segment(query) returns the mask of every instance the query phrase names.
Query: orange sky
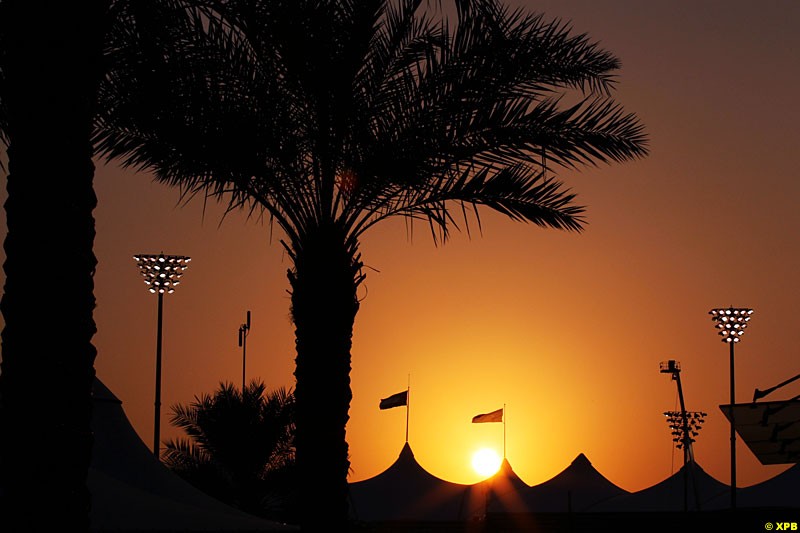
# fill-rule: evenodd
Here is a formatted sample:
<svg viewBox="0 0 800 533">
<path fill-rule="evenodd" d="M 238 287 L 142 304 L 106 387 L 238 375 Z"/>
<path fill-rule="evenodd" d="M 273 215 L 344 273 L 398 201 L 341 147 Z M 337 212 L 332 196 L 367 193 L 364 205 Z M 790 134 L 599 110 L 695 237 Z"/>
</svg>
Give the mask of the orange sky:
<svg viewBox="0 0 800 533">
<path fill-rule="evenodd" d="M 738 1 L 550 1 L 524 3 L 550 16 L 568 19 L 622 59 L 618 99 L 641 118 L 651 138 L 651 156 L 639 162 L 560 174 L 588 207 L 588 230 L 579 235 L 512 223 L 485 211 L 483 236 L 458 234 L 443 247 L 434 247 L 424 226 L 416 227 L 412 241 L 399 219 L 372 230 L 361 243 L 368 271 L 354 333 L 351 418 L 348 428 L 354 482 L 378 474 L 395 460 L 404 442 L 405 410 L 378 411 L 379 399 L 404 389 L 411 374 L 411 445 L 421 466 L 443 479 L 467 484 L 479 480 L 469 464 L 473 451 L 488 445 L 502 452 L 502 424 L 470 424 L 471 416 L 507 406 L 507 455 L 515 471 L 528 485 L 543 482 L 562 470 L 582 451 L 609 480 L 630 491 L 656 484 L 682 463 L 661 412 L 677 408 L 675 384 L 657 370 L 660 360 L 679 359 L 688 409 L 710 413 L 694 450 L 700 466 L 724 483 L 729 480 L 728 423 L 717 406 L 728 401 L 728 349 L 716 335 L 707 310 L 730 305 L 755 308 L 752 322 L 736 351 L 738 400 L 750 400 L 754 388 L 767 388 L 800 372 L 793 334 L 797 318 L 800 212 L 794 204 L 800 193 L 796 160 L 800 106 L 797 101 L 800 3 L 790 0 L 761 3 Z M 151 182 L 150 176 L 99 165 L 95 185 L 98 196 L 96 252 L 99 262 L 96 278 L 97 374 L 122 400 L 126 412 L 144 441 L 151 445 L 157 298 L 147 292 L 131 255 L 162 251 L 194 258 L 175 294 L 165 297 L 162 437 L 178 436 L 168 423 L 168 406 L 213 390 L 221 380 L 241 383 L 241 354 L 236 335 L 248 309 L 253 313 L 248 345 L 248 377 L 260 377 L 271 387 L 293 385 L 293 338 L 285 273 L 291 264 L 267 226 L 233 213 L 220 226 L 221 208 L 196 202 L 180 208 L 176 191 Z M 740 487 L 763 481 L 787 467 L 761 465 L 740 441 L 737 476 Z M 769 399 L 800 395 L 797 382 Z"/>
</svg>

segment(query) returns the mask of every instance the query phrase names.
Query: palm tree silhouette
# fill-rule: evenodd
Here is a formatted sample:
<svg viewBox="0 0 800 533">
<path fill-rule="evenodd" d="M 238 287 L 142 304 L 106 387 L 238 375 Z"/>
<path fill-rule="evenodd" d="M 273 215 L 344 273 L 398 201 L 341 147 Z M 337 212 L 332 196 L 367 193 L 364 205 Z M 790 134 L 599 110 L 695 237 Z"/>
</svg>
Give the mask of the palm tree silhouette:
<svg viewBox="0 0 800 533">
<path fill-rule="evenodd" d="M 93 188 L 94 169 L 90 139 L 95 92 L 102 73 L 102 49 L 108 5 L 102 0 L 92 0 L 78 3 L 7 0 L 0 2 L 0 143 L 8 147 L 5 253 L 5 285 L 0 307 L 4 319 L 0 384 L 0 511 L 4 527 L 26 531 L 88 531 L 90 498 L 86 482 L 92 449 L 91 416 L 95 350 L 91 340 L 95 334 L 93 280 L 97 260 L 93 252 L 95 194 Z"/>
<path fill-rule="evenodd" d="M 265 383 L 253 380 L 241 391 L 229 383 L 222 383 L 214 393 L 198 396 L 190 405 L 172 405 L 171 423 L 184 431 L 188 437 L 167 441 L 163 461 L 166 465 L 199 488 L 223 501 L 230 503 L 246 511 L 276 519 L 286 519 L 291 506 L 292 488 L 287 478 L 294 468 L 294 401 L 291 391 L 281 388 L 267 392 Z"/>
<path fill-rule="evenodd" d="M 620 61 L 583 35 L 573 35 L 569 25 L 522 11 L 510 11 L 496 0 L 454 0 L 455 19 L 419 0 L 349 2 L 329 0 L 244 0 L 240 2 L 149 3 L 145 9 L 134 4 L 113 33 L 109 63 L 115 66 L 102 85 L 96 142 L 104 156 L 153 173 L 158 180 L 179 187 L 183 195 L 217 197 L 234 209 L 262 210 L 286 234 L 282 242 L 293 264 L 288 273 L 296 338 L 296 448 L 303 503 L 315 511 L 303 513 L 304 529 L 335 530 L 347 521 L 348 446 L 345 437 L 350 400 L 350 354 L 354 320 L 359 307 L 357 289 L 365 279 L 358 243 L 364 232 L 387 218 L 398 216 L 427 224 L 435 241 L 446 240 L 451 229 L 466 228 L 481 207 L 495 210 L 515 220 L 571 231 L 583 229 L 583 208 L 574 204 L 574 195 L 553 177 L 555 170 L 634 159 L 647 154 L 647 139 L 639 120 L 611 98 Z"/>
</svg>

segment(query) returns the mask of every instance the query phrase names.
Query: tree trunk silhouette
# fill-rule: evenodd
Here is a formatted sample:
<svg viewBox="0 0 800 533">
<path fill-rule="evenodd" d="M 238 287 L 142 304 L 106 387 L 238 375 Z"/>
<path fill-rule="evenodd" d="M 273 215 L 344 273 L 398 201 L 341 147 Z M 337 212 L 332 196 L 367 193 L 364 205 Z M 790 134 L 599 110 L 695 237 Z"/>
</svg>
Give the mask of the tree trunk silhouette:
<svg viewBox="0 0 800 533">
<path fill-rule="evenodd" d="M 296 330 L 296 432 L 295 439 L 301 506 L 305 511 L 300 518 L 303 531 L 339 531 L 347 528 L 347 475 L 349 468 L 348 448 L 345 432 L 351 398 L 350 379 L 352 334 L 355 317 L 359 306 L 356 290 L 362 280 L 360 259 L 355 243 L 346 239 L 345 231 L 333 222 L 321 227 L 313 228 L 303 241 L 302 246 L 294 245 L 290 252 L 294 261 L 294 269 L 288 273 L 292 289 L 292 315 Z"/>
<path fill-rule="evenodd" d="M 91 341 L 95 333 L 93 277 L 97 261 L 92 249 L 95 235 L 92 147 L 90 141 L 92 107 L 101 66 L 105 3 L 101 1 L 79 2 L 8 0 L 0 5 L 3 81 L 0 92 L 7 118 L 5 133 L 9 142 L 6 214 L 8 231 L 4 243 L 6 258 L 3 267 L 6 277 L 0 308 L 5 322 L 2 338 L 0 473 L 3 487 L 1 511 L 3 524 L 24 531 L 88 531 L 90 498 L 86 483 L 91 454 L 91 414 L 95 351 Z"/>
</svg>

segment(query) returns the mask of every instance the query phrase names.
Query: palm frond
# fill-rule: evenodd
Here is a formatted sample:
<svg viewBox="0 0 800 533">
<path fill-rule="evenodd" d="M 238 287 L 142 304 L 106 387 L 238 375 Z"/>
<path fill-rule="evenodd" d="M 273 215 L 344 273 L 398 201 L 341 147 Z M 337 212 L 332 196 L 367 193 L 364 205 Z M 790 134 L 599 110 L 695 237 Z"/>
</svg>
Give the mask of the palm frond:
<svg viewBox="0 0 800 533">
<path fill-rule="evenodd" d="M 485 207 L 503 214 L 513 220 L 532 223 L 538 226 L 571 231 L 581 231 L 585 225 L 584 208 L 574 204 L 575 194 L 554 178 L 546 178 L 540 169 L 524 165 L 517 165 L 496 170 L 489 167 L 469 168 L 450 173 L 447 178 L 432 182 L 428 188 L 417 188 L 413 196 L 409 195 L 395 202 L 396 195 L 389 193 L 380 210 L 374 212 L 372 217 L 363 217 L 360 224 L 354 228 L 355 232 L 362 233 L 385 218 L 397 215 L 426 220 L 429 224 L 435 241 L 446 240 L 450 227 L 458 229 L 459 225 L 451 214 L 451 207 L 459 205 L 465 225 L 469 222 L 469 215 L 474 216 L 480 227 L 479 208 Z"/>
<path fill-rule="evenodd" d="M 168 442 L 165 454 L 170 465 L 190 471 L 211 466 L 234 478 L 263 478 L 269 471 L 291 464 L 294 458 L 293 440 L 294 428 L 294 398 L 291 390 L 282 387 L 268 392 L 263 381 L 253 380 L 242 391 L 229 382 L 220 383 L 214 393 L 197 396 L 189 405 L 173 405 L 171 423 L 184 431 L 188 438 Z"/>
<path fill-rule="evenodd" d="M 197 446 L 189 439 L 174 439 L 166 442 L 162 457 L 162 462 L 170 469 L 181 472 L 186 472 L 199 470 L 207 465 L 211 463 L 211 458 L 201 447 Z"/>
<path fill-rule="evenodd" d="M 443 229 L 454 223 L 448 209 L 495 209 L 511 217 L 554 228 L 575 230 L 583 225 L 582 208 L 571 207 L 572 194 L 533 179 L 544 170 L 540 155 L 546 151 L 549 171 L 630 160 L 647 155 L 647 138 L 638 119 L 611 98 L 620 61 L 584 34 L 574 34 L 569 23 L 520 9 L 512 10 L 496 0 L 457 0 L 455 21 L 423 8 L 421 0 L 322 2 L 244 0 L 240 2 L 159 0 L 147 6 L 128 0 L 108 41 L 109 73 L 102 88 L 95 140 L 99 153 L 133 167 L 152 171 L 158 180 L 179 187 L 184 195 L 221 199 L 231 209 L 263 210 L 285 231 L 290 248 L 299 246 L 310 229 L 336 218 L 356 236 L 376 222 L 394 214 L 423 218 Z M 467 174 L 476 180 L 457 194 L 457 177 Z"/>
</svg>

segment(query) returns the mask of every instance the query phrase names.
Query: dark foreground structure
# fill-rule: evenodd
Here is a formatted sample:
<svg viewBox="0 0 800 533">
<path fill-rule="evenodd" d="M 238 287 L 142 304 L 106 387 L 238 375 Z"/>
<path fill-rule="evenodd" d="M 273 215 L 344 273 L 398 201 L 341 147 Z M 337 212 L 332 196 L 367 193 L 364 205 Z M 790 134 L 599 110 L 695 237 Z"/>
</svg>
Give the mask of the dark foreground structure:
<svg viewBox="0 0 800 533">
<path fill-rule="evenodd" d="M 684 485 L 684 470 L 642 491 L 629 493 L 605 479 L 582 453 L 554 478 L 530 488 L 514 472 L 507 460 L 493 478 L 471 486 L 444 481 L 426 471 L 416 460 L 410 446 L 406 442 L 395 463 L 372 479 L 350 484 L 350 521 L 352 533 L 556 533 L 721 531 L 726 533 L 751 532 L 796 531 L 800 528 L 800 464 L 758 485 L 736 489 L 741 506 L 735 513 L 727 509 L 729 487 L 710 476 L 696 464 L 692 480 L 698 487 Z M 93 497 L 90 531 L 98 533 L 173 532 L 293 531 L 294 526 L 267 521 L 238 511 L 198 491 L 157 462 L 126 417 L 120 400 L 97 379 L 94 384 L 93 428 L 96 439 L 88 481 Z M 685 487 L 689 489 L 689 511 L 683 511 Z M 702 510 L 695 510 L 694 501 L 700 501 Z M 5 524 L 0 516 L 0 532 Z"/>
<path fill-rule="evenodd" d="M 370 479 L 350 484 L 351 514 L 355 531 L 375 533 L 418 533 L 437 532 L 470 533 L 579 533 L 612 532 L 617 533 L 702 531 L 741 532 L 800 531 L 800 465 L 796 465 L 771 479 L 754 486 L 736 489 L 740 507 L 735 512 L 729 509 L 729 486 L 715 479 L 696 464 L 685 466 L 668 478 L 648 488 L 631 493 L 613 484 L 592 466 L 582 453 L 566 468 L 551 479 L 536 486 L 528 486 L 516 475 L 506 459 L 496 476 L 477 484 L 468 486 L 457 485 L 437 478 L 426 471 L 415 459 L 407 442 L 395 463 L 382 473 Z"/>
<path fill-rule="evenodd" d="M 791 530 L 791 525 L 779 528 L 779 525 L 800 523 L 800 509 L 770 509 L 766 510 L 749 509 L 733 511 L 647 512 L 589 513 L 547 513 L 525 514 L 504 514 L 488 515 L 481 533 L 498 532 L 584 533 L 597 532 L 609 532 L 620 533 L 700 531 L 737 532 L 760 532 L 774 530 Z"/>
<path fill-rule="evenodd" d="M 602 532 L 625 533 L 700 531 L 739 532 L 800 531 L 800 509 L 775 509 L 748 509 L 735 511 L 641 512 L 598 513 L 501 513 L 488 515 L 485 519 L 462 522 L 379 522 L 357 525 L 354 531 L 364 533 L 595 533 Z"/>
</svg>

